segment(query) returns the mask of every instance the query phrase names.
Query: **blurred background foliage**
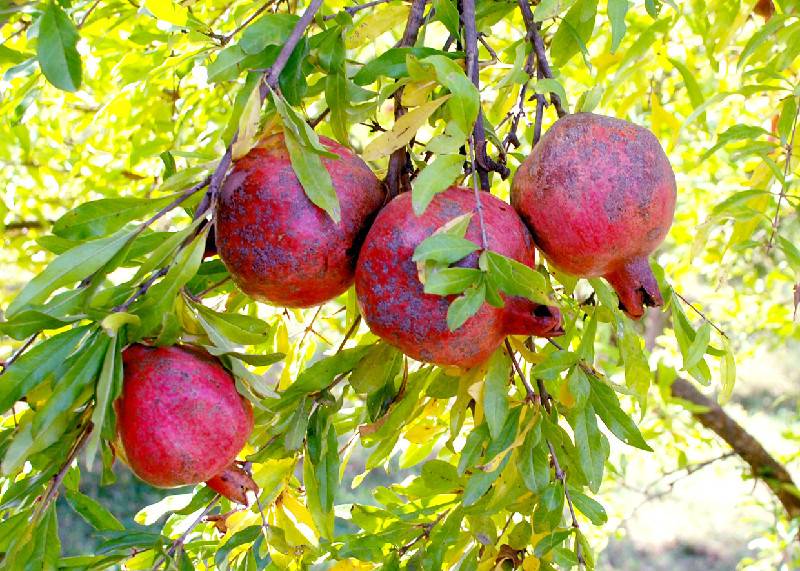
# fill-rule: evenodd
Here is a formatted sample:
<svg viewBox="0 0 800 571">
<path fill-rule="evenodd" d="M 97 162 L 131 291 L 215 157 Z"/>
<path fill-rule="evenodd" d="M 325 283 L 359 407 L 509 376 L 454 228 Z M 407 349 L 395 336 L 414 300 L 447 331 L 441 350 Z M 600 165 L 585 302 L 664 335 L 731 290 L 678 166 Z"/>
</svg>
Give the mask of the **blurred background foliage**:
<svg viewBox="0 0 800 571">
<path fill-rule="evenodd" d="M 711 335 L 707 373 L 695 371 L 694 379 L 773 454 L 796 478 L 800 473 L 800 336 L 795 319 L 800 277 L 800 191 L 795 182 L 799 162 L 792 150 L 799 89 L 800 13 L 794 1 L 694 0 L 683 2 L 608 0 L 543 0 L 535 6 L 558 84 L 542 84 L 541 91 L 563 90 L 570 110 L 592 110 L 651 128 L 664 146 L 678 178 L 678 202 L 673 229 L 654 259 L 678 295 L 690 329 L 675 326 L 677 296 L 665 314 L 651 308 L 642 323 L 628 324 L 642 344 L 653 376 L 639 395 L 620 396 L 654 453 L 626 446 L 611 437 L 603 484 L 594 498 L 605 506 L 608 522 L 596 526 L 581 514 L 580 528 L 597 554 L 597 569 L 799 569 L 798 526 L 744 462 L 668 394 L 671 380 L 687 374 L 681 336 Z M 254 15 L 303 12 L 307 6 L 295 2 L 66 0 L 52 4 L 11 0 L 0 7 L 0 98 L 0 228 L 0 307 L 4 307 L 57 255 L 73 244 L 49 235 L 55 221 L 75 206 L 91 200 L 120 197 L 158 198 L 190 186 L 214 168 L 238 122 L 246 71 L 266 68 L 293 22 L 261 40 L 266 51 L 247 60 L 240 44 Z M 456 465 L 459 457 L 443 448 L 451 421 L 449 395 L 426 399 L 403 424 L 401 439 L 375 461 L 372 449 L 357 444 L 360 400 L 351 394 L 342 404 L 335 424 L 348 461 L 336 499 L 336 536 L 358 533 L 372 517 L 373 534 L 385 517 L 367 506 L 358 522 L 344 516 L 350 504 L 374 506 L 392 496 L 390 485 L 412 486 L 423 459 L 437 456 Z M 387 52 L 402 35 L 410 4 L 394 0 L 342 17 L 346 2 L 326 2 L 310 33 L 337 23 L 344 32 L 349 95 L 343 102 L 350 145 L 359 152 L 393 121 L 392 80 L 381 74 L 361 92 L 351 80 L 364 64 Z M 285 310 L 251 303 L 227 284 L 212 291 L 205 303 L 220 311 L 244 311 L 269 323 L 269 333 L 251 352 L 281 351 L 287 359 L 270 369 L 252 369 L 268 384 L 284 392 L 308 363 L 333 353 L 355 317 L 351 293 L 316 310 Z M 489 123 L 502 138 L 517 104 L 529 47 L 522 17 L 512 1 L 478 1 L 478 29 L 483 35 L 480 97 Z M 186 510 L 193 490 L 155 490 L 137 481 L 123 465 L 116 464 L 117 483 L 100 487 L 99 461 L 91 472 L 81 465 L 81 491 L 106 506 L 127 528 L 178 537 L 210 497 L 198 496 Z M 290 546 L 319 542 L 318 518 L 303 506 L 302 469 L 269 452 L 255 462 L 256 478 L 265 490 L 275 474 L 285 481 L 285 504 L 268 507 L 271 525 L 284 529 Z M 298 113 L 311 120 L 328 107 L 319 47 L 311 46 L 304 67 L 295 62 L 281 88 Z M 81 522 L 68 495 L 57 500 L 63 556 L 93 553 L 108 539 Z M 64 16 L 74 24 L 80 61 L 50 72 L 42 61 L 42 26 L 58 26 Z M 469 527 L 470 546 L 482 546 L 483 569 L 502 563 L 500 548 L 523 520 L 507 526 L 506 511 Z M 594 366 L 619 387 L 626 387 L 618 333 L 605 316 L 594 342 Z M 417 44 L 440 49 L 449 36 L 455 3 L 436 0 Z M 507 157 L 512 172 L 532 146 L 534 103 L 526 100 L 518 134 L 522 145 Z M 193 557 L 231 538 L 205 523 L 190 535 Z M 177 209 L 153 224 L 153 232 L 173 232 L 189 224 L 189 213 Z M 190 291 L 200 292 L 225 273 L 218 262 L 208 261 Z M 130 547 L 128 568 L 150 568 L 155 554 Z M 407 80 L 419 102 L 432 98 L 437 82 Z M 569 279 L 556 275 L 559 301 L 574 314 Z M 176 311 L 189 341 L 204 336 L 180 306 Z M 300 565 L 302 555 L 271 553 L 277 569 Z M 442 132 L 443 121 L 422 124 L 416 138 L 422 142 Z M 233 531 L 258 522 L 253 509 L 227 523 Z M 12 435 L 21 406 L 4 414 L 4 440 Z M 0 358 L 8 358 L 23 342 L 2 336 Z M 335 569 L 375 569 L 374 564 L 343 558 Z M 492 193 L 507 199 L 509 182 L 493 178 Z M 340 137 L 333 121 L 321 120 L 317 133 Z M 247 453 L 266 447 L 265 421 Z M 585 300 L 592 291 L 587 281 L 577 283 L 574 299 Z M 374 341 L 362 325 L 348 346 Z M 728 354 L 736 354 L 736 374 L 720 370 Z M 382 176 L 388 163 L 384 152 L 370 164 Z M 21 480 L 44 468 L 28 466 L 13 476 Z M 0 519 L 9 520 L 15 506 L 1 504 Z M 543 117 L 545 130 L 557 117 L 550 106 Z M 403 543 L 425 528 L 411 527 Z M 413 154 L 421 166 L 425 148 Z M 636 405 L 649 395 L 646 410 Z M 77 568 L 88 562 L 66 560 Z"/>
</svg>

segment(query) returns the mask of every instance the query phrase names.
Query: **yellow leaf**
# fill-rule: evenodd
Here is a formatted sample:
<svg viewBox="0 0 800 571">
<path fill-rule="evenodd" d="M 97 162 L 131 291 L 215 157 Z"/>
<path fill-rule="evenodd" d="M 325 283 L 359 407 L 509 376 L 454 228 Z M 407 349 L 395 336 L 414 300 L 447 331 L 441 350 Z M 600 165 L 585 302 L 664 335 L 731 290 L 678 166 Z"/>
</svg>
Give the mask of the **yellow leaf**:
<svg viewBox="0 0 800 571">
<path fill-rule="evenodd" d="M 257 85 L 252 91 L 250 95 L 240 118 L 239 123 L 238 136 L 232 148 L 232 158 L 235 160 L 247 154 L 257 143 L 259 136 L 259 127 L 261 106 L 260 91 Z"/>
<path fill-rule="evenodd" d="M 407 84 L 403 91 L 401 100 L 404 107 L 415 107 L 424 104 L 428 97 L 438 85 L 437 81 L 431 80 L 430 81 L 414 82 Z"/>
<path fill-rule="evenodd" d="M 361 157 L 366 161 L 375 160 L 381 157 L 390 155 L 395 150 L 407 145 L 432 114 L 445 102 L 449 99 L 451 95 L 447 95 L 426 103 L 410 111 L 398 119 L 390 131 L 384 132 L 370 142 L 365 148 Z"/>
<path fill-rule="evenodd" d="M 365 571 L 373 569 L 374 566 L 364 562 L 354 559 L 347 559 L 339 561 L 331 567 L 330 566 L 329 571 Z"/>
<path fill-rule="evenodd" d="M 233 513 L 226 518 L 225 523 L 227 530 L 227 536 L 229 537 L 242 529 L 243 529 L 252 525 L 258 525 L 260 522 L 260 514 L 257 514 L 250 510 L 240 510 Z"/>
<path fill-rule="evenodd" d="M 188 21 L 188 17 L 189 13 L 187 8 L 170 0 L 145 0 L 145 8 L 158 19 L 172 24 L 178 26 L 185 26 Z"/>
<path fill-rule="evenodd" d="M 123 312 L 116 312 L 108 315 L 102 320 L 101 325 L 109 336 L 114 336 L 121 327 L 126 324 L 139 325 L 140 323 L 140 318 L 135 315 Z"/>
<path fill-rule="evenodd" d="M 363 47 L 374 39 L 393 28 L 400 23 L 407 20 L 410 7 L 407 3 L 397 5 L 386 5 L 370 11 L 368 15 L 355 24 L 350 32 L 345 39 L 345 44 L 348 49 Z"/>
<path fill-rule="evenodd" d="M 540 568 L 540 560 L 533 556 L 526 556 L 522 564 L 522 569 L 525 571 L 538 571 Z"/>
<path fill-rule="evenodd" d="M 308 539 L 310 543 L 316 547 L 318 544 L 319 535 L 308 508 L 290 493 L 285 493 L 282 497 L 282 506 L 296 523 L 299 531 Z"/>
</svg>

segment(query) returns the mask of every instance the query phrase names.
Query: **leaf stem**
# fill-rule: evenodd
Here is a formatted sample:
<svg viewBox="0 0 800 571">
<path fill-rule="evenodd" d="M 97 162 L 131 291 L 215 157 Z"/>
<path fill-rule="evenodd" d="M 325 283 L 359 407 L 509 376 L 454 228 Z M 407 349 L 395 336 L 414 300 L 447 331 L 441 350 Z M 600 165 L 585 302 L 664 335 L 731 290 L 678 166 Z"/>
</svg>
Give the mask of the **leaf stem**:
<svg viewBox="0 0 800 571">
<path fill-rule="evenodd" d="M 769 240 L 767 246 L 767 252 L 771 249 L 780 224 L 780 210 L 782 202 L 786 195 L 788 188 L 786 181 L 791 165 L 798 119 L 798 114 L 800 114 L 800 97 L 798 97 L 794 116 L 792 126 L 791 136 L 786 146 L 786 157 L 780 194 L 779 194 L 775 213 L 772 224 L 772 228 Z"/>
<path fill-rule="evenodd" d="M 217 504 L 221 498 L 221 494 L 216 494 L 200 514 L 184 532 L 181 536 L 174 540 L 163 556 L 159 557 L 154 563 L 152 570 L 155 571 L 160 568 L 162 564 L 167 562 L 167 558 L 171 557 L 184 543 L 189 534 L 199 525 L 202 523 L 205 518 Z"/>
</svg>

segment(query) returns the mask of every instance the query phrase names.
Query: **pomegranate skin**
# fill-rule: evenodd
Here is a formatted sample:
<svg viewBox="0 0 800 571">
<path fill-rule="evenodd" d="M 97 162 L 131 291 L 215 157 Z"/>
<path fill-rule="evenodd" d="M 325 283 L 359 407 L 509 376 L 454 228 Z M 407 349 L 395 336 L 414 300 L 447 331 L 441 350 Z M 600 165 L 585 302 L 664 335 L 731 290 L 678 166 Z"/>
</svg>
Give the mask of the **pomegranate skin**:
<svg viewBox="0 0 800 571">
<path fill-rule="evenodd" d="M 646 129 L 619 119 L 587 113 L 579 113 L 561 118 L 550 128 L 515 174 L 511 191 L 511 203 L 531 230 L 535 242 L 550 262 L 565 272 L 582 277 L 604 276 L 618 292 L 621 306 L 630 317 L 637 319 L 644 314 L 644 305 L 659 306 L 663 303 L 656 280 L 646 259 L 663 241 L 672 223 L 676 199 L 675 177 L 666 155 L 654 135 Z"/>
<path fill-rule="evenodd" d="M 137 476 L 153 486 L 166 488 L 200 483 L 230 471 L 240 470 L 233 461 L 246 442 L 253 425 L 252 409 L 249 403 L 236 392 L 233 378 L 215 358 L 201 350 L 184 346 L 152 347 L 136 344 L 123 351 L 123 387 L 121 396 L 116 402 L 118 434 L 124 450 L 126 462 Z M 229 486 L 217 491 L 229 491 L 225 495 L 239 502 L 236 491 Z"/>
<path fill-rule="evenodd" d="M 338 224 L 308 199 L 292 168 L 283 133 L 266 136 L 248 154 L 236 161 L 220 192 L 216 214 L 216 248 L 239 289 L 256 299 L 280 306 L 307 307 L 323 303 L 341 294 L 352 284 L 356 259 L 361 241 L 378 209 L 383 205 L 385 196 L 382 184 L 363 161 L 346 147 L 324 137 L 319 139 L 338 159 L 323 158 L 322 162 L 329 173 L 341 207 L 341 219 Z"/>
<path fill-rule="evenodd" d="M 540 306 L 520 297 L 507 297 L 504 308 L 496 308 L 484 303 L 479 311 L 454 332 L 449 331 L 446 318 L 449 305 L 455 296 L 425 295 L 423 285 L 419 280 L 417 264 L 412 259 L 415 248 L 444 224 L 458 216 L 475 211 L 475 199 L 472 189 L 451 187 L 434 198 L 422 216 L 417 217 L 413 212 L 410 192 L 397 196 L 380 212 L 366 238 L 356 269 L 356 292 L 361 311 L 372 332 L 415 359 L 442 365 L 451 365 L 467 368 L 483 363 L 509 334 L 553 336 L 561 333 L 561 316 L 556 308 Z M 481 193 L 481 201 L 490 249 L 530 266 L 534 266 L 535 252 L 530 234 L 510 206 L 488 193 Z M 481 244 L 479 220 L 476 214 L 470 222 L 465 238 Z M 462 267 L 477 267 L 478 253 L 474 253 L 456 264 Z"/>
</svg>

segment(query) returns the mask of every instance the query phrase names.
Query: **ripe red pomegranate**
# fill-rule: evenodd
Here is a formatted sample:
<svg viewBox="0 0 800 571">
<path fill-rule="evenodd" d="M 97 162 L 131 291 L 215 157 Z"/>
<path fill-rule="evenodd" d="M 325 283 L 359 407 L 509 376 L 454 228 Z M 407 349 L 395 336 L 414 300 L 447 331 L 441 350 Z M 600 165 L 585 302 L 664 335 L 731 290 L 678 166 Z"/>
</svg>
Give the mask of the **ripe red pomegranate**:
<svg viewBox="0 0 800 571">
<path fill-rule="evenodd" d="M 618 293 L 621 306 L 634 320 L 643 316 L 643 305 L 660 306 L 663 302 L 656 280 L 649 267 L 647 257 L 664 239 L 672 223 L 676 198 L 675 178 L 667 157 L 654 135 L 647 130 L 623 120 L 587 113 L 579 113 L 561 118 L 550 128 L 519 168 L 512 183 L 511 202 L 531 230 L 536 244 L 553 264 L 565 272 L 584 277 L 604 276 Z"/>
<path fill-rule="evenodd" d="M 412 259 L 415 248 L 444 224 L 461 215 L 474 212 L 476 204 L 473 190 L 461 187 L 451 187 L 434 198 L 421 217 L 413 212 L 410 193 L 400 194 L 382 209 L 371 228 L 363 245 L 356 270 L 356 292 L 363 316 L 373 332 L 415 359 L 443 365 L 454 365 L 466 368 L 481 364 L 511 334 L 549 336 L 561 335 L 561 316 L 557 308 L 537 305 L 524 298 L 506 296 L 504 308 L 496 308 L 484 303 L 479 311 L 454 332 L 449 331 L 446 319 L 449 304 L 456 296 L 427 295 L 419 278 L 417 264 Z M 511 207 L 488 193 L 482 193 L 481 198 L 488 241 L 490 249 L 532 267 L 535 253 L 530 234 Z M 478 216 L 473 216 L 465 237 L 479 244 L 481 240 Z M 478 253 L 473 253 L 456 265 L 464 267 L 477 267 Z"/>
<path fill-rule="evenodd" d="M 289 307 L 306 307 L 320 304 L 339 295 L 351 285 L 360 242 L 373 217 L 384 201 L 384 191 L 380 182 L 364 162 L 347 148 L 327 138 L 320 139 L 339 159 L 321 159 L 331 178 L 341 206 L 341 219 L 338 224 L 308 199 L 292 168 L 283 133 L 268 135 L 245 156 L 236 161 L 220 192 L 216 215 L 216 248 L 234 280 L 243 291 L 258 300 Z"/>
<path fill-rule="evenodd" d="M 246 490 L 259 490 L 248 474 L 233 462 L 245 443 L 253 427 L 252 407 L 236 390 L 232 376 L 215 358 L 201 350 L 186 346 L 152 347 L 136 344 L 123 351 L 124 376 L 122 394 L 115 404 L 118 418 L 117 428 L 127 463 L 136 475 L 155 487 L 176 487 L 205 481 L 212 489 L 239 503 L 247 504 Z"/>
</svg>

